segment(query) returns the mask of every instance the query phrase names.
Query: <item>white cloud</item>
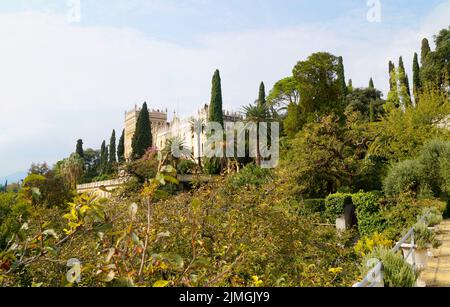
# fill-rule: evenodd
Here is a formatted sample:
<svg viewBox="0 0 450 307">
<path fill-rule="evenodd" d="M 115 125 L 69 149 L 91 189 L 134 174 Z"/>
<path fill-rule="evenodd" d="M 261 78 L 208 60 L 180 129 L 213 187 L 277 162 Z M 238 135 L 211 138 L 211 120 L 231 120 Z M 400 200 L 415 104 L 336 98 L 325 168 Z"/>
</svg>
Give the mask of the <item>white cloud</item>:
<svg viewBox="0 0 450 307">
<path fill-rule="evenodd" d="M 122 130 L 123 111 L 147 100 L 152 107 L 174 110 L 183 115 L 189 115 L 209 100 L 211 76 L 215 68 L 221 68 L 225 107 L 236 109 L 256 99 L 259 82 L 264 80 L 268 89 L 279 79 L 288 75 L 296 62 L 317 51 L 328 51 L 345 56 L 347 76 L 353 78 L 355 86 L 365 86 L 372 75 L 377 86 L 386 91 L 387 86 L 387 61 L 403 55 L 408 66 L 411 62 L 413 52 L 419 49 L 422 36 L 430 36 L 449 23 L 445 17 L 450 15 L 450 0 L 422 21 L 420 29 L 387 30 L 381 25 L 361 24 L 361 20 L 341 27 L 331 23 L 278 29 L 264 29 L 212 35 L 199 38 L 199 46 L 190 48 L 157 40 L 129 28 L 86 27 L 67 23 L 63 15 L 33 12 L 0 14 L 0 40 L 2 44 L 0 57 L 0 174 L 25 169 L 33 161 L 47 160 L 53 163 L 73 150 L 76 139 L 83 138 L 86 145 L 95 147 L 109 137 L 111 129 Z"/>
</svg>

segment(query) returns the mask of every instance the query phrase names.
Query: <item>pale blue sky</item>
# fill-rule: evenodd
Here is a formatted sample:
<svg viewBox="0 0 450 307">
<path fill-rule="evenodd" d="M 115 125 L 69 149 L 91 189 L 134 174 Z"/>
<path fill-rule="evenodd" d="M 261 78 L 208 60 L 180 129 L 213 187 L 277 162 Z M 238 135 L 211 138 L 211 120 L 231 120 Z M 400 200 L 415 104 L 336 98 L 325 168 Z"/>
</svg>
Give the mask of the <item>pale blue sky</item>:
<svg viewBox="0 0 450 307">
<path fill-rule="evenodd" d="M 211 76 L 216 67 L 221 70 L 225 108 L 237 110 L 256 99 L 259 82 L 264 81 L 268 91 L 277 80 L 289 75 L 296 62 L 304 59 L 313 52 L 328 51 L 344 57 L 347 77 L 353 79 L 355 86 L 366 86 L 370 77 L 374 77 L 375 85 L 383 91 L 387 89 L 387 62 L 403 55 L 408 69 L 414 52 L 420 50 L 420 40 L 424 37 L 431 38 L 440 29 L 450 25 L 450 0 L 381 0 L 381 23 L 370 23 L 367 19 L 368 6 L 366 0 L 159 0 L 81 0 L 81 23 L 68 23 L 66 16 L 68 9 L 66 0 L 0 0 L 0 141 L 0 178 L 16 171 L 27 170 L 31 162 L 55 162 L 71 153 L 78 138 L 83 138 L 86 147 L 98 148 L 104 138 L 108 140 L 112 129 L 122 131 L 124 111 L 146 100 L 154 108 L 168 109 L 171 114 L 175 111 L 182 116 L 194 114 L 198 108 L 209 100 Z"/>
</svg>

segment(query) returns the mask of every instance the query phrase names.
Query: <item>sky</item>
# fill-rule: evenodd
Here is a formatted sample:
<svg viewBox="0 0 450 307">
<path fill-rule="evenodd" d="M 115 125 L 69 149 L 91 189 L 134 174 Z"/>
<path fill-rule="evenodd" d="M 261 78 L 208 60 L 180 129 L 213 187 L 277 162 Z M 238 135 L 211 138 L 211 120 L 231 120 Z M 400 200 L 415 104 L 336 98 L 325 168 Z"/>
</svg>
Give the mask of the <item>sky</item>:
<svg viewBox="0 0 450 307">
<path fill-rule="evenodd" d="M 26 171 L 32 162 L 54 163 L 74 151 L 77 139 L 83 139 L 85 148 L 98 148 L 103 140 L 109 140 L 113 128 L 120 133 L 123 128 L 124 112 L 147 101 L 151 109 L 166 109 L 183 117 L 195 114 L 198 108 L 209 101 L 212 74 L 216 68 L 221 71 L 224 108 L 238 110 L 257 99 L 259 82 L 264 81 L 268 90 L 279 80 L 290 75 L 295 64 L 314 52 L 327 51 L 344 57 L 347 78 L 351 78 L 355 87 L 365 87 L 372 76 L 376 87 L 386 93 L 388 85 L 387 62 L 403 56 L 409 72 L 414 52 L 419 52 L 422 38 L 432 38 L 440 29 L 450 26 L 450 0 L 221 0 L 0 0 L 0 177 L 20 171 Z"/>
</svg>

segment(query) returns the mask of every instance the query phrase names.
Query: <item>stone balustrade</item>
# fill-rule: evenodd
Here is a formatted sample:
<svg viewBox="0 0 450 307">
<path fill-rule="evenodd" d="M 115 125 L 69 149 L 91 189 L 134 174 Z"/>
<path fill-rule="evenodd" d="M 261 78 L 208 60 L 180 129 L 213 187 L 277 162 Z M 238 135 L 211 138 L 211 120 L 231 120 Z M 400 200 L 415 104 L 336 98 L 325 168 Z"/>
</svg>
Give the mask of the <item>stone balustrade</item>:
<svg viewBox="0 0 450 307">
<path fill-rule="evenodd" d="M 92 194 L 104 198 L 110 198 L 113 190 L 119 187 L 128 181 L 128 177 L 123 177 L 125 178 L 120 178 L 116 179 L 90 183 L 77 185 L 77 193 L 83 193 Z"/>
</svg>

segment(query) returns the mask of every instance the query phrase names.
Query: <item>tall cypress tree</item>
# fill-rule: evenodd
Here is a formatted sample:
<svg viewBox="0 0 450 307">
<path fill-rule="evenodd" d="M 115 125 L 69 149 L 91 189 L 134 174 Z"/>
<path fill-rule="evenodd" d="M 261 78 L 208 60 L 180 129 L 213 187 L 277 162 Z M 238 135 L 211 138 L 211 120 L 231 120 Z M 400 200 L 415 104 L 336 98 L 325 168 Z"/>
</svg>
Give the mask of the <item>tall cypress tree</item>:
<svg viewBox="0 0 450 307">
<path fill-rule="evenodd" d="M 80 138 L 77 142 L 76 149 L 76 153 L 82 158 L 84 158 L 83 141 Z"/>
<path fill-rule="evenodd" d="M 418 54 L 416 53 L 414 53 L 413 68 L 413 92 L 415 99 L 416 102 L 418 102 L 418 94 L 421 88 L 420 69 L 419 63 L 418 60 Z"/>
<path fill-rule="evenodd" d="M 423 66 L 425 62 L 427 57 L 431 51 L 431 50 L 428 39 L 424 38 L 422 41 L 421 52 L 421 63 Z"/>
<path fill-rule="evenodd" d="M 216 70 L 213 76 L 212 83 L 211 100 L 209 108 L 209 121 L 212 122 L 217 122 L 221 124 L 223 126 L 224 121 L 223 120 L 223 111 L 222 98 L 221 81 L 220 74 L 219 70 Z"/>
<path fill-rule="evenodd" d="M 265 105 L 266 103 L 266 99 L 265 86 L 263 82 L 262 81 L 259 88 L 259 92 L 258 103 L 260 105 Z"/>
<path fill-rule="evenodd" d="M 124 140 L 125 130 L 123 130 L 118 144 L 117 149 L 118 162 L 121 163 L 125 162 L 125 147 Z"/>
<path fill-rule="evenodd" d="M 136 129 L 132 139 L 132 156 L 133 160 L 140 159 L 145 153 L 152 145 L 152 140 L 151 125 L 147 103 L 145 102 L 139 114 L 138 119 L 136 123 Z"/>
<path fill-rule="evenodd" d="M 344 100 L 348 93 L 348 89 L 346 83 L 345 75 L 345 71 L 343 61 L 343 59 L 341 55 L 338 59 L 338 63 L 337 74 L 340 90 L 340 91 L 343 98 Z M 350 83 L 349 86 L 350 88 Z"/>
<path fill-rule="evenodd" d="M 394 88 L 394 84 L 392 76 L 395 69 L 395 66 L 392 61 L 389 61 L 389 76 L 390 90 L 391 92 Z"/>
<path fill-rule="evenodd" d="M 108 154 L 107 150 L 106 143 L 104 140 L 101 145 L 100 156 L 100 173 L 103 174 L 106 172 L 106 168 L 108 160 Z"/>
<path fill-rule="evenodd" d="M 369 83 L 369 87 L 370 89 L 374 89 L 375 87 L 374 88 L 374 83 L 372 78 L 371 76 Z"/>
<path fill-rule="evenodd" d="M 110 147 L 109 154 L 109 162 L 112 166 L 113 165 L 117 162 L 116 153 L 116 137 L 115 130 L 113 130 L 112 133 L 110 140 L 110 144 L 109 149 Z"/>
<path fill-rule="evenodd" d="M 402 96 L 403 96 L 404 101 L 401 101 L 406 105 L 404 106 L 411 104 L 411 94 L 410 89 L 408 76 L 406 73 L 403 60 L 401 56 L 399 59 L 398 76 L 400 84 L 400 88 L 404 91 L 405 91 Z"/>
</svg>

